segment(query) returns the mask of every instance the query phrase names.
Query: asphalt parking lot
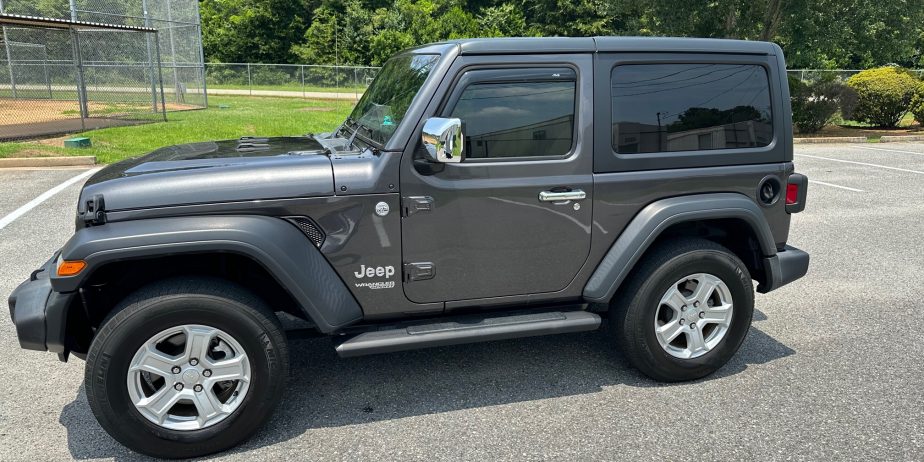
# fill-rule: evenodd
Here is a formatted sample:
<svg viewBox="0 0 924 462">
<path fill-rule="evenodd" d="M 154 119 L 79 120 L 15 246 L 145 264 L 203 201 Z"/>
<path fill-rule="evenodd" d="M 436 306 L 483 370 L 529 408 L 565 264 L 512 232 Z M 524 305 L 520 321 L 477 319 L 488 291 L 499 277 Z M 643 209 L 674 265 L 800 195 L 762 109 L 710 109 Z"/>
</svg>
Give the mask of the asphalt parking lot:
<svg viewBox="0 0 924 462">
<path fill-rule="evenodd" d="M 495 460 L 682 459 L 924 460 L 924 146 L 924 142 L 864 145 L 796 145 L 796 169 L 811 179 L 807 211 L 794 217 L 790 242 L 813 255 L 809 276 L 775 292 L 757 297 L 754 324 L 746 341 L 732 362 L 712 377 L 692 383 L 665 385 L 652 382 L 629 367 L 601 331 L 338 360 L 328 339 L 292 341 L 292 371 L 286 397 L 270 423 L 245 445 L 216 457 L 225 460 Z M 74 359 L 64 365 L 52 354 L 21 350 L 5 309 L 0 318 L 0 460 L 133 459 L 138 457 L 114 441 L 99 427 L 89 409 L 82 384 L 84 362 Z M 22 279 L 46 260 L 71 234 L 79 181 L 0 228 L 0 294 L 4 299 Z M 0 170 L 0 219 L 83 170 Z"/>
</svg>

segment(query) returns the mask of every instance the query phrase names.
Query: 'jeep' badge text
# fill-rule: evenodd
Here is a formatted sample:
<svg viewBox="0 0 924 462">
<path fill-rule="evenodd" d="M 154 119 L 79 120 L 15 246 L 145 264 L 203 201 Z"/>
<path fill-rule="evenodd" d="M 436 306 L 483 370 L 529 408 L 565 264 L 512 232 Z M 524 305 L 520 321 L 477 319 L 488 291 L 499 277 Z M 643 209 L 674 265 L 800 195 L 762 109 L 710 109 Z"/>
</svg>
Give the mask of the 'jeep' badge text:
<svg viewBox="0 0 924 462">
<path fill-rule="evenodd" d="M 361 270 L 354 272 L 355 276 L 360 279 L 366 277 L 382 277 L 389 278 L 394 275 L 396 269 L 392 266 L 366 267 L 365 265 L 361 265 Z"/>
<path fill-rule="evenodd" d="M 395 270 L 394 266 L 382 266 L 374 267 L 363 265 L 361 265 L 360 270 L 353 273 L 357 279 L 372 278 L 376 277 L 388 279 L 395 275 Z M 355 283 L 356 288 L 365 287 L 371 289 L 382 289 L 395 287 L 395 281 L 379 281 L 373 282 L 361 282 Z"/>
</svg>

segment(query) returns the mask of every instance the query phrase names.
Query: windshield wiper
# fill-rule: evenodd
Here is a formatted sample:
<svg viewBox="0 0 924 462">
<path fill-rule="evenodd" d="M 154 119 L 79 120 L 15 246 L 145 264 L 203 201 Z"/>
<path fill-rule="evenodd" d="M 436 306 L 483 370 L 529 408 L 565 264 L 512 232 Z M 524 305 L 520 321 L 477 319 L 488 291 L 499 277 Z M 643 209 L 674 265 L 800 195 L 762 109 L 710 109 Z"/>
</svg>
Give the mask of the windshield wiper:
<svg viewBox="0 0 924 462">
<path fill-rule="evenodd" d="M 341 131 L 345 131 L 345 129 L 350 128 L 355 134 L 357 123 L 351 116 L 347 116 L 346 118 L 339 128 L 334 133 L 340 133 Z"/>
</svg>

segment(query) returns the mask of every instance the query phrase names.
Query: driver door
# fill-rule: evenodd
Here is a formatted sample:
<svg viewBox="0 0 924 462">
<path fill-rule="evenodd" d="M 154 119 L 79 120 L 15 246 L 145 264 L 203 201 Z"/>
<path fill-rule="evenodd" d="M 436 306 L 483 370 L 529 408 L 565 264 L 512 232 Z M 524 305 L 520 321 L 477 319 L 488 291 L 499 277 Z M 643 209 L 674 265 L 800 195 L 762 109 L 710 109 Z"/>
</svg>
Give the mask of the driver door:
<svg viewBox="0 0 924 462">
<path fill-rule="evenodd" d="M 404 290 L 408 298 L 417 303 L 467 300 L 476 305 L 490 299 L 515 301 L 533 294 L 545 294 L 550 297 L 570 284 L 586 260 L 590 247 L 592 211 L 591 56 L 545 57 L 460 57 L 454 65 L 466 68 L 444 93 L 443 101 L 430 115 L 461 119 L 464 138 L 464 161 L 434 165 L 422 165 L 422 146 L 418 135 L 402 163 L 401 187 L 404 213 L 402 220 L 402 248 L 405 265 Z"/>
</svg>

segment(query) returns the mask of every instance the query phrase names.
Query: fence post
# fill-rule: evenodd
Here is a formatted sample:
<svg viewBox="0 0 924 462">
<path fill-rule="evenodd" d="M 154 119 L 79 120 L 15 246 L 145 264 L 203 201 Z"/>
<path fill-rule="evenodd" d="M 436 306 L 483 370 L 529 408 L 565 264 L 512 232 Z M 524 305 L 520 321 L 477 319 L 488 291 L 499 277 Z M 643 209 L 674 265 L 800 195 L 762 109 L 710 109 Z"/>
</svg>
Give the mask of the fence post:
<svg viewBox="0 0 924 462">
<path fill-rule="evenodd" d="M 206 81 L 207 73 L 204 57 L 204 53 L 202 45 L 202 33 L 200 12 L 198 7 L 195 8 L 196 14 L 196 19 L 198 38 L 198 46 L 199 62 L 202 66 L 201 70 L 202 82 L 202 89 L 204 100 L 204 107 L 208 108 L 207 84 Z"/>
<path fill-rule="evenodd" d="M 7 37 L 6 26 L 2 27 L 3 37 L 4 42 L 6 51 L 10 82 L 11 86 L 12 96 L 15 100 L 17 97 L 17 91 L 15 77 L 14 75 L 13 62 L 11 51 Z"/>
<path fill-rule="evenodd" d="M 152 108 L 153 112 L 157 113 L 157 92 L 156 88 L 157 84 L 154 69 L 153 55 L 152 51 L 150 33 L 145 33 L 146 45 L 146 52 L 148 60 L 150 81 L 152 97 Z M 150 27 L 150 20 L 147 7 L 147 0 L 142 0 L 143 16 L 145 27 Z M 158 73 L 160 63 L 158 61 Z M 70 1 L 75 2 L 75 0 Z"/>
<path fill-rule="evenodd" d="M 17 92 L 15 79 L 13 67 L 13 61 L 10 48 L 9 43 L 7 36 L 7 28 L 4 26 L 2 29 L 3 40 L 5 45 L 7 57 L 8 68 L 10 77 L 11 89 L 13 98 L 16 99 L 17 97 Z M 0 13 L 5 13 L 5 7 L 3 1 L 4 0 L 0 0 Z"/>
<path fill-rule="evenodd" d="M 301 79 L 301 84 L 302 88 L 303 98 L 306 98 L 306 94 L 305 79 L 304 65 L 300 65 Z"/>
<path fill-rule="evenodd" d="M 247 66 L 248 84 L 249 93 L 252 97 L 253 93 L 252 83 L 251 68 L 251 64 L 247 62 Z"/>
<path fill-rule="evenodd" d="M 46 47 L 44 56 L 43 61 L 43 68 L 46 85 L 48 92 L 48 96 L 50 100 L 53 99 L 52 90 L 49 74 L 48 68 L 47 47 Z"/>
<path fill-rule="evenodd" d="M 181 103 L 180 92 L 181 94 L 181 87 L 178 76 L 176 58 L 175 44 L 174 40 L 172 10 L 171 0 L 166 0 L 167 20 L 170 24 L 167 28 L 173 72 L 175 97 L 178 104 Z M 160 68 L 159 71 L 162 79 L 162 68 Z M 160 53 L 158 50 L 158 56 L 160 62 Z M 163 86 L 163 82 L 161 80 L 161 86 Z M 159 32 L 157 35 L 159 40 Z M 158 43 L 158 48 L 159 50 L 159 42 Z"/>
<path fill-rule="evenodd" d="M 163 83 L 163 76 L 162 69 L 160 65 L 161 55 L 160 56 L 159 36 L 159 32 L 155 31 L 154 34 L 155 34 L 156 54 L 158 65 L 158 73 L 160 86 L 161 104 L 161 110 L 163 117 L 163 119 L 166 123 L 167 119 L 165 101 L 165 97 Z"/>
<path fill-rule="evenodd" d="M 72 27 L 70 28 L 72 39 L 72 47 L 74 58 L 74 63 L 76 68 L 77 86 L 77 94 L 81 117 L 81 125 L 82 129 L 86 129 L 86 120 L 89 116 L 88 111 L 86 89 L 84 78 L 79 36 L 78 31 Z"/>
</svg>

